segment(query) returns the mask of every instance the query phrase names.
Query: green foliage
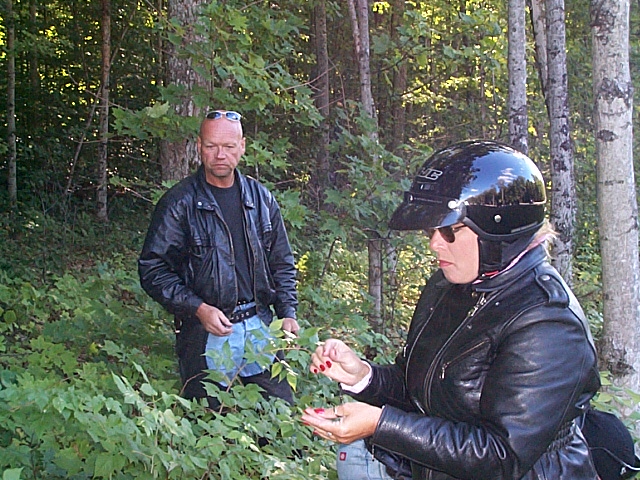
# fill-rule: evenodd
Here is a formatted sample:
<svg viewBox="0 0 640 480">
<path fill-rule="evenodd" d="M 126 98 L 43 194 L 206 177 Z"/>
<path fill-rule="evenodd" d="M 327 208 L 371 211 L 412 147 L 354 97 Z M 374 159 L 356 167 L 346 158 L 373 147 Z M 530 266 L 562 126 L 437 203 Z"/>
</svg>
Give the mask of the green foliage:
<svg viewBox="0 0 640 480">
<path fill-rule="evenodd" d="M 330 401 L 334 395 L 328 386 L 325 397 L 317 394 L 308 372 L 310 352 L 318 342 L 317 328 L 306 328 L 295 342 L 281 332 L 281 322 L 273 322 L 272 331 L 278 334 L 270 348 L 288 351 L 286 362 L 276 364 L 272 373 L 286 379 L 297 389 L 298 404 L 292 408 L 280 401 L 265 401 L 255 386 L 244 388 L 235 383 L 225 392 L 214 392 L 223 402 L 227 414 L 217 415 L 196 402 L 187 401 L 178 396 L 177 376 L 167 315 L 144 295 L 138 286 L 133 269 L 117 262 L 99 265 L 82 283 L 69 274 L 55 279 L 45 290 L 19 279 L 3 282 L 0 294 L 3 342 L 0 366 L 0 469 L 18 478 L 235 478 L 291 478 L 310 479 L 331 478 L 334 460 L 333 449 L 313 438 L 310 430 L 299 423 L 300 409 L 311 403 Z"/>
<path fill-rule="evenodd" d="M 168 102 L 156 103 L 137 112 L 132 112 L 121 109 L 114 109 L 114 128 L 122 134 L 142 140 L 148 140 L 156 138 L 174 142 L 181 141 L 187 138 L 194 137 L 201 120 L 197 118 L 179 116 Z"/>
<path fill-rule="evenodd" d="M 360 87 L 348 16 L 343 2 L 327 2 L 329 72 L 317 72 L 311 9 L 308 2 L 205 2 L 191 31 L 146 3 L 112 0 L 111 138 L 109 146 L 109 225 L 95 222 L 90 212 L 94 209 L 97 114 L 89 119 L 100 83 L 99 3 L 42 0 L 33 16 L 28 2 L 14 2 L 18 40 L 16 95 L 18 145 L 18 207 L 9 212 L 5 190 L 0 189 L 0 416 L 0 468 L 3 478 L 335 478 L 333 447 L 315 438 L 295 420 L 304 406 L 335 404 L 341 400 L 333 383 L 308 374 L 309 356 L 317 341 L 338 335 L 368 358 L 391 362 L 403 340 L 417 296 L 434 265 L 422 236 L 389 233 L 386 224 L 416 168 L 435 147 L 470 137 L 506 138 L 506 4 L 502 2 L 404 2 L 402 18 L 396 17 L 395 5 L 375 1 L 371 27 L 371 70 L 379 125 L 360 113 Z M 273 189 L 288 226 L 299 267 L 301 334 L 297 341 L 279 336 L 272 347 L 286 351 L 286 362 L 276 364 L 272 372 L 296 386 L 296 406 L 264 401 L 255 388 L 240 388 L 235 380 L 228 391 L 215 392 L 230 413 L 222 417 L 180 397 L 170 317 L 139 289 L 134 260 L 140 248 L 152 206 L 171 183 L 160 184 L 156 149 L 159 139 L 175 141 L 195 136 L 200 119 L 178 116 L 174 107 L 186 98 L 199 109 L 226 108 L 242 111 L 248 149 L 240 169 Z M 597 338 L 603 323 L 590 88 L 571 88 L 590 83 L 589 11 L 576 1 L 567 3 L 568 72 L 579 207 L 575 240 L 574 287 Z M 379 237 L 386 241 L 383 333 L 373 333 L 367 321 L 373 303 L 367 292 L 367 241 Z M 529 47 L 529 107 L 531 155 L 548 170 L 547 114 Z M 323 126 L 329 134 L 330 187 L 317 192 L 314 183 L 321 119 L 313 101 L 318 78 L 326 73 L 330 83 L 330 114 Z M 207 82 L 190 90 L 163 81 L 164 53 L 167 45 L 186 58 Z M 638 404 L 637 393 L 616 389 L 607 381 L 596 402 L 599 407 L 620 412 Z M 402 104 L 406 118 L 403 137 L 396 140 L 393 104 Z M 631 38 L 632 79 L 638 71 L 638 42 Z M 6 62 L 0 62 L 1 80 L 6 87 Z M 632 30 L 638 26 L 638 12 L 632 8 Z M 405 74 L 407 85 L 398 91 L 397 79 Z M 6 163 L 0 162 L 0 179 L 6 181 Z M 393 154 L 384 147 L 397 141 Z M 193 32 L 195 41 L 183 41 Z"/>
</svg>

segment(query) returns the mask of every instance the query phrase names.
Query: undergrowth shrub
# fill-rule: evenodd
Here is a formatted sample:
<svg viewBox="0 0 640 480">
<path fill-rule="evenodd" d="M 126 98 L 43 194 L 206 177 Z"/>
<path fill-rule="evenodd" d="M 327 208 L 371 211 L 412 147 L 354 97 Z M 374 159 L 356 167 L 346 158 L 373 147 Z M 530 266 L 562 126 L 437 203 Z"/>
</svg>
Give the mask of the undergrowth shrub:
<svg viewBox="0 0 640 480">
<path fill-rule="evenodd" d="M 325 377 L 309 374 L 310 355 L 319 342 L 333 336 L 344 340 L 360 354 L 379 363 L 391 363 L 403 341 L 419 292 L 433 269 L 433 257 L 426 253 L 426 240 L 421 235 L 392 237 L 398 256 L 394 280 L 385 292 L 383 333 L 372 331 L 368 317 L 373 305 L 367 290 L 367 253 L 338 240 L 298 256 L 301 335 L 295 340 L 280 332 L 278 321 L 271 325 L 276 338 L 269 348 L 286 352 L 285 362 L 275 363 L 271 373 L 286 378 L 295 389 L 295 403 L 292 407 L 277 399 L 265 400 L 255 385 L 242 387 L 234 381 L 227 390 L 210 389 L 223 405 L 224 414 L 211 411 L 199 402 L 182 399 L 174 349 L 173 322 L 169 315 L 140 288 L 135 265 L 136 243 L 129 238 L 126 248 L 96 248 L 100 230 L 89 227 L 70 236 L 59 231 L 51 245 L 44 243 L 53 223 L 25 221 L 20 229 L 24 243 L 0 242 L 4 260 L 0 262 L 0 470 L 3 480 L 38 479 L 138 478 L 145 479 L 195 478 L 210 479 L 335 479 L 335 445 L 318 438 L 298 420 L 305 406 L 324 407 L 344 402 L 336 384 Z M 576 267 L 576 290 L 598 334 L 599 297 L 592 293 L 598 277 L 589 249 L 578 258 L 588 258 L 587 265 Z M 626 413 L 640 402 L 638 394 L 613 387 L 604 373 L 604 388 L 594 402 L 599 409 Z M 46 249 L 46 266 L 61 266 L 67 261 L 66 269 L 45 270 L 36 260 Z M 108 229 L 117 242 L 127 236 L 127 230 Z M 68 248 L 70 239 L 82 245 L 81 251 Z M 632 415 L 627 420 L 632 429 L 640 420 Z M 7 259 L 16 257 L 21 245 L 20 260 L 15 264 Z M 36 273 L 29 271 L 29 265 L 37 265 Z"/>
<path fill-rule="evenodd" d="M 278 320 L 271 325 L 276 337 L 269 348 L 286 352 L 286 362 L 276 363 L 271 372 L 288 380 L 295 388 L 296 405 L 290 406 L 277 399 L 264 400 L 256 386 L 241 387 L 235 382 L 228 390 L 212 392 L 223 402 L 225 414 L 214 413 L 198 402 L 180 398 L 171 318 L 141 290 L 135 271 L 125 260 L 115 257 L 112 264 L 100 263 L 92 274 L 51 276 L 50 283 L 40 286 L 1 273 L 0 292 L 0 468 L 4 478 L 27 479 L 88 478 L 335 479 L 335 445 L 315 437 L 309 428 L 301 424 L 298 417 L 306 406 L 324 406 L 341 402 L 335 382 L 309 373 L 310 355 L 320 339 L 349 330 L 356 344 L 376 346 L 381 352 L 389 342 L 382 336 L 369 333 L 364 315 L 347 300 L 323 297 L 317 312 L 341 319 L 334 327 L 318 328 L 310 324 L 319 320 L 307 309 L 308 319 L 301 318 L 303 329 L 295 340 L 281 332 Z"/>
</svg>

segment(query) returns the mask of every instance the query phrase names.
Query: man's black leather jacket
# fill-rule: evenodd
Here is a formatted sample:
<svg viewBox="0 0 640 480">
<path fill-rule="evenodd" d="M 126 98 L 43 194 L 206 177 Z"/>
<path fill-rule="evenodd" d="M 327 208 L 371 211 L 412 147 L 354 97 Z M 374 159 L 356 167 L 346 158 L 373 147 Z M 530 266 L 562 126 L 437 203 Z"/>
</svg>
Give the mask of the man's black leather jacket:
<svg viewBox="0 0 640 480">
<path fill-rule="evenodd" d="M 176 348 L 180 361 L 181 376 L 184 383 L 207 368 L 204 356 L 207 334 L 195 315 L 197 309 L 203 302 L 215 306 L 229 316 L 236 306 L 238 297 L 234 255 L 228 228 L 223 219 L 222 212 L 206 182 L 204 170 L 201 166 L 197 172 L 171 188 L 160 200 L 155 210 L 138 263 L 138 267 L 142 288 L 155 300 L 175 315 L 178 334 Z M 247 241 L 252 261 L 250 265 L 254 288 L 254 296 L 260 316 L 267 325 L 272 321 L 272 305 L 278 318 L 296 318 L 297 296 L 294 260 L 279 207 L 273 195 L 259 182 L 236 171 L 235 178 L 240 186 Z M 185 387 L 185 397 L 206 396 L 198 381 Z"/>
<path fill-rule="evenodd" d="M 455 479 L 510 480 L 520 479 L 591 480 L 596 478 L 585 441 L 572 420 L 582 413 L 600 385 L 595 350 L 584 315 L 574 296 L 554 268 L 548 265 L 543 247 L 537 247 L 525 255 L 514 267 L 494 277 L 471 285 L 477 303 L 447 338 L 439 338 L 431 326 L 435 321 L 432 316 L 443 302 L 456 302 L 451 293 L 453 287 L 439 271 L 430 279 L 416 307 L 405 348 L 392 366 L 374 366 L 370 385 L 355 398 L 384 408 L 371 441 L 372 446 L 400 454 L 410 460 L 414 479 L 447 480 Z"/>
</svg>

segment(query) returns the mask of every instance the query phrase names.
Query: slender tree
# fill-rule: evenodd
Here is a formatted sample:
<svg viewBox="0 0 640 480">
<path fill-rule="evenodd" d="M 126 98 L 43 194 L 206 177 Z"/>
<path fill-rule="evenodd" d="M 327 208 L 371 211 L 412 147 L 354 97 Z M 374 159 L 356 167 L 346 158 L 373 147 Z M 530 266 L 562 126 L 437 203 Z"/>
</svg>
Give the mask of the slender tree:
<svg viewBox="0 0 640 480">
<path fill-rule="evenodd" d="M 370 66 L 369 12 L 369 5 L 367 0 L 348 0 L 348 4 L 352 27 L 353 37 L 358 66 L 360 87 L 360 100 L 365 113 L 371 118 L 375 120 L 377 126 L 377 114 L 372 89 L 372 84 Z M 378 132 L 375 128 L 371 133 L 372 138 L 377 138 Z"/>
<path fill-rule="evenodd" d="M 102 19 L 101 23 L 102 41 L 102 53 L 101 76 L 100 99 L 99 129 L 98 168 L 97 197 L 97 217 L 104 222 L 108 222 L 108 144 L 109 122 L 109 103 L 110 81 L 111 59 L 111 4 L 110 0 L 102 0 Z"/>
<path fill-rule="evenodd" d="M 568 96 L 568 80 L 566 60 L 566 44 L 564 0 L 546 0 L 545 4 L 546 20 L 547 60 L 548 76 L 547 81 L 548 89 L 546 97 L 548 106 L 550 125 L 551 195 L 551 222 L 558 233 L 554 243 L 553 263 L 568 284 L 572 284 L 572 268 L 573 240 L 577 206 L 572 142 L 570 136 Z"/>
<path fill-rule="evenodd" d="M 9 199 L 11 206 L 15 207 L 17 200 L 17 161 L 16 138 L 16 124 L 15 120 L 16 114 L 15 96 L 16 82 L 15 57 L 15 19 L 13 9 L 13 0 L 6 0 L 6 6 L 7 28 L 7 132 L 9 173 L 8 178 L 8 187 Z"/>
<path fill-rule="evenodd" d="M 629 62 L 629 0 L 592 0 L 591 5 L 595 113 L 594 117 L 597 154 L 597 187 L 604 307 L 604 327 L 599 349 L 605 367 L 611 371 L 617 384 L 640 391 L 640 274 L 638 244 L 638 214 L 633 163 L 633 132 L 632 128 L 633 94 Z"/>
<path fill-rule="evenodd" d="M 374 128 L 368 133 L 373 142 L 378 140 L 377 115 L 372 89 L 370 66 L 369 12 L 369 5 L 367 0 L 348 0 L 348 4 L 352 26 L 353 37 L 358 66 L 360 86 L 360 99 L 364 113 L 373 120 Z M 383 272 L 383 259 L 382 255 L 384 241 L 379 232 L 369 229 L 369 238 L 367 243 L 369 268 L 368 273 L 369 293 L 374 302 L 373 309 L 370 315 L 370 321 L 375 330 L 381 331 L 382 325 Z M 374 157 L 373 161 L 378 162 Z"/>
<path fill-rule="evenodd" d="M 327 17 L 325 0 L 318 0 L 314 7 L 313 18 L 314 43 L 316 58 L 316 69 L 313 81 L 314 91 L 314 102 L 323 119 L 320 125 L 316 156 L 316 165 L 313 182 L 319 210 L 323 208 L 324 192 L 330 184 L 330 166 L 329 159 L 330 127 L 329 123 L 330 107 L 329 60 L 327 32 Z"/>
<path fill-rule="evenodd" d="M 28 51 L 30 96 L 33 107 L 30 111 L 26 122 L 30 131 L 37 129 L 40 123 L 39 119 L 41 115 L 39 97 L 40 99 L 40 83 L 39 60 L 38 48 L 33 48 Z M 36 0 L 29 0 L 29 32 L 32 39 L 37 38 L 38 34 L 38 26 L 37 22 L 38 8 Z"/>
<path fill-rule="evenodd" d="M 527 91 L 526 39 L 525 22 L 525 0 L 509 0 L 508 5 L 508 62 L 509 80 L 508 103 L 509 136 L 511 145 L 518 150 L 526 154 L 528 153 L 528 136 Z"/>
<path fill-rule="evenodd" d="M 535 63 L 538 73 L 542 92 L 546 101 L 547 97 L 548 85 L 547 50 L 546 24 L 546 20 L 544 0 L 526 0 L 530 11 L 531 23 L 533 32 L 535 49 Z M 548 101 L 547 103 L 547 114 L 548 112 Z"/>
<path fill-rule="evenodd" d="M 393 86 L 391 100 L 391 114 L 392 136 L 389 148 L 394 153 L 404 142 L 406 119 L 406 107 L 404 101 L 404 97 L 407 87 L 407 77 L 408 71 L 406 58 L 400 58 L 393 72 Z M 405 0 L 394 0 L 392 8 L 390 36 L 394 44 L 401 45 L 401 36 L 399 30 L 404 20 L 405 4 Z"/>
</svg>

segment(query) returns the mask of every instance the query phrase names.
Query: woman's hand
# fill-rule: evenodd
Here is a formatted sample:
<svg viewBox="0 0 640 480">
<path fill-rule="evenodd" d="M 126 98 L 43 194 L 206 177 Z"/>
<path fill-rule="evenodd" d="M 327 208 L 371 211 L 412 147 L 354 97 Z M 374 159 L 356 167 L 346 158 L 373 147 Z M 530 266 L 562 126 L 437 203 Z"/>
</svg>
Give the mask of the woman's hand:
<svg viewBox="0 0 640 480">
<path fill-rule="evenodd" d="M 352 349 L 347 346 L 344 342 L 336 339 L 329 339 L 317 348 L 311 357 L 312 364 L 309 369 L 314 373 L 321 373 L 330 378 L 346 385 L 353 386 L 365 377 L 370 371 L 370 366 L 359 358 Z"/>
<path fill-rule="evenodd" d="M 314 428 L 314 433 L 325 439 L 341 443 L 351 443 L 356 440 L 371 436 L 375 431 L 382 412 L 381 408 L 358 402 L 352 402 L 330 408 L 316 408 L 308 407 L 304 412 L 301 419 L 304 424 Z"/>
</svg>

